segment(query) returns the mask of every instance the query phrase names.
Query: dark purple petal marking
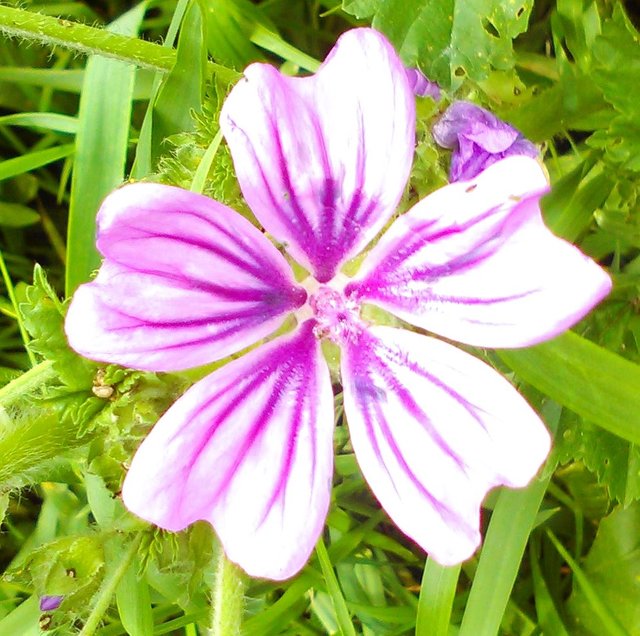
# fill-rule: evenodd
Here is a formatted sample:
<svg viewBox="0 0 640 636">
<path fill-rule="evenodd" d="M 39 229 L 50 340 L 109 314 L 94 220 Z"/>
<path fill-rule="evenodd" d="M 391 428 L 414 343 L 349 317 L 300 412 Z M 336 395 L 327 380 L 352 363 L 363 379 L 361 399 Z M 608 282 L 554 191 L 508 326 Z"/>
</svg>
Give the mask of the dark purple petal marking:
<svg viewBox="0 0 640 636">
<path fill-rule="evenodd" d="M 428 196 L 394 223 L 364 261 L 359 274 L 345 286 L 345 295 L 357 303 L 371 302 L 415 325 L 453 340 L 484 347 L 514 347 L 531 345 L 558 334 L 577 321 L 610 287 L 604 273 L 576 250 L 551 234 L 544 226 L 538 201 L 546 189 L 546 179 L 538 163 L 528 157 L 518 156 L 496 163 L 471 182 L 450 185 Z M 577 286 L 569 282 L 575 277 L 550 267 L 540 255 L 553 254 L 580 278 Z"/>
<path fill-rule="evenodd" d="M 212 523 L 229 558 L 254 576 L 282 579 L 290 577 L 304 565 L 320 534 L 329 503 L 332 471 L 333 400 L 329 373 L 310 319 L 293 332 L 256 349 L 222 367 L 195 385 L 166 412 L 135 455 L 123 489 L 123 499 L 130 510 L 164 528 L 178 530 L 201 518 Z"/>
<path fill-rule="evenodd" d="M 245 80 L 238 83 L 225 103 L 221 117 L 221 126 L 233 155 L 239 181 L 246 199 L 260 221 L 319 282 L 324 283 L 332 279 L 346 260 L 354 255 L 372 239 L 393 212 L 404 188 L 410 167 L 414 134 L 415 103 L 400 61 L 390 45 L 380 34 L 368 29 L 357 29 L 344 35 L 317 75 L 306 78 L 289 78 L 264 65 L 251 65 L 245 72 Z"/>
<path fill-rule="evenodd" d="M 235 460 L 218 479 L 218 486 L 210 494 L 211 501 L 215 502 L 223 491 L 227 490 L 242 463 L 246 461 L 249 453 L 275 423 L 274 418 L 279 417 L 285 420 L 279 424 L 286 427 L 286 432 L 283 436 L 287 445 L 287 450 L 280 464 L 270 497 L 264 503 L 263 520 L 267 517 L 284 492 L 301 427 L 306 424 L 301 417 L 304 410 L 313 422 L 317 414 L 317 407 L 312 398 L 317 392 L 317 384 L 312 356 L 314 342 L 312 332 L 313 324 L 310 322 L 303 327 L 297 342 L 263 357 L 245 373 L 245 383 L 239 386 L 225 385 L 213 394 L 194 411 L 192 416 L 195 421 L 213 411 L 216 415 L 208 428 L 204 430 L 200 442 L 191 448 L 190 464 L 192 469 L 210 443 L 215 443 L 215 436 L 223 427 L 232 425 L 231 420 L 245 401 L 252 398 L 265 383 L 272 383 L 273 388 L 266 398 L 266 402 L 257 405 L 257 411 L 261 414 L 251 424 L 245 435 L 241 445 L 235 449 Z M 292 392 L 300 396 L 288 418 L 283 418 L 283 400 Z M 315 458 L 316 442 L 314 438 L 310 460 L 315 475 Z M 173 439 L 177 438 L 181 431 L 177 431 Z M 313 488 L 317 485 L 312 483 L 309 487 Z M 184 489 L 188 486 L 185 480 Z"/>
<path fill-rule="evenodd" d="M 452 565 L 468 558 L 480 543 L 479 520 L 480 505 L 488 490 L 500 484 L 522 486 L 535 475 L 549 448 L 549 437 L 538 417 L 508 382 L 483 362 L 441 341 L 411 332 L 387 327 L 366 327 L 354 338 L 342 343 L 342 373 L 345 409 L 354 450 L 363 473 L 380 502 L 398 526 L 443 565 Z"/>
<path fill-rule="evenodd" d="M 108 196 L 100 210 L 98 246 L 106 259 L 95 281 L 82 287 L 73 302 L 67 320 L 67 332 L 70 343 L 77 351 L 92 359 L 153 371 L 173 371 L 206 364 L 247 347 L 275 330 L 289 313 L 303 305 L 308 294 L 297 284 L 286 260 L 261 232 L 238 214 L 211 199 L 172 187 L 140 183 L 124 187 Z"/>
</svg>

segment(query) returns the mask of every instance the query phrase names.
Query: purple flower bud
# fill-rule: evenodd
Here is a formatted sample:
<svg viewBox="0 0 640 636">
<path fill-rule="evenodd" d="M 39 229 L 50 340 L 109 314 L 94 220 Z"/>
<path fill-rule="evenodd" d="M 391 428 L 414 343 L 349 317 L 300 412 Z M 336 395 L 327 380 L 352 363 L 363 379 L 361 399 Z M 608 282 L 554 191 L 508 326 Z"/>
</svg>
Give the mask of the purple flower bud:
<svg viewBox="0 0 640 636">
<path fill-rule="evenodd" d="M 44 595 L 40 597 L 39 608 L 42 612 L 55 610 L 59 607 L 65 597 L 61 595 Z"/>
<path fill-rule="evenodd" d="M 439 87 L 436 83 L 431 81 L 417 68 L 407 68 L 406 73 L 410 88 L 416 96 L 421 97 L 429 96 L 437 102 L 441 96 L 441 91 Z"/>
<path fill-rule="evenodd" d="M 518 130 L 498 118 L 489 111 L 469 102 L 457 101 L 450 106 L 433 128 L 433 134 L 437 143 L 443 147 L 453 149 L 450 171 L 450 182 L 472 179 L 489 166 L 504 158 L 514 155 L 524 155 L 534 158 L 539 156 L 538 148 L 524 137 Z"/>
</svg>

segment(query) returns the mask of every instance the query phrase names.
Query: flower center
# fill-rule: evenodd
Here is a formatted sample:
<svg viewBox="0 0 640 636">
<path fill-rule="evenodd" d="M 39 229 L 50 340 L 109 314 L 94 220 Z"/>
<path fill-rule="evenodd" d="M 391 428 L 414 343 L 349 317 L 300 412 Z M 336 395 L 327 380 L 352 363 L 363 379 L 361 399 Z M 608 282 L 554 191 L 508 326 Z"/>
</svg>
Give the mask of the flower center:
<svg viewBox="0 0 640 636">
<path fill-rule="evenodd" d="M 310 318 L 315 319 L 314 333 L 317 338 L 327 338 L 339 344 L 352 337 L 357 333 L 362 322 L 359 315 L 360 307 L 358 302 L 345 296 L 343 290 L 345 282 L 335 277 L 329 284 L 323 285 L 310 278 L 302 284 L 308 289 L 308 299 L 306 304 L 297 312 L 298 320 L 303 321 Z"/>
</svg>

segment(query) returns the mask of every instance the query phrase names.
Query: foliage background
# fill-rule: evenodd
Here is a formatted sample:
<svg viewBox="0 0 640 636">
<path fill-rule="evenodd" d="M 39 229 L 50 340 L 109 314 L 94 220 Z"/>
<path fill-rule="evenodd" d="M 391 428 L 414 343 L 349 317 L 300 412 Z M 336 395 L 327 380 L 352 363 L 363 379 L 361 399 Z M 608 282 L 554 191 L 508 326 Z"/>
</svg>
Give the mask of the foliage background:
<svg viewBox="0 0 640 636">
<path fill-rule="evenodd" d="M 339 634 L 390 635 L 640 634 L 640 212 L 640 9 L 635 1 L 605 0 L 201 0 L 33 2 L 0 4 L 0 264 L 3 286 L 0 303 L 0 537 L 0 635 L 97 634 L 102 636 L 206 633 L 218 550 L 208 525 L 198 524 L 178 536 L 155 531 L 126 513 L 117 494 L 131 454 L 160 414 L 203 370 L 177 375 L 143 374 L 84 361 L 68 350 L 62 331 L 63 302 L 100 264 L 93 244 L 95 212 L 105 194 L 128 178 L 162 181 L 202 191 L 250 215 L 240 197 L 228 151 L 218 136 L 217 113 L 228 89 L 249 61 L 271 61 L 291 73 L 313 71 L 341 32 L 357 24 L 372 24 L 389 37 L 408 65 L 418 66 L 445 90 L 442 101 L 419 100 L 418 147 L 405 206 L 445 183 L 448 155 L 433 145 L 429 128 L 451 100 L 465 98 L 492 109 L 542 147 L 553 187 L 543 204 L 546 221 L 553 230 L 608 267 L 616 283 L 612 295 L 571 333 L 524 351 L 477 351 L 516 382 L 556 435 L 555 448 L 540 478 L 524 490 L 491 493 L 484 518 L 485 543 L 478 555 L 458 568 L 440 568 L 393 527 L 362 481 L 340 416 L 336 432 L 337 457 L 332 509 L 318 554 L 298 577 L 284 584 L 247 580 L 242 634 L 249 636 Z M 65 596 L 59 609 L 41 613 L 37 598 L 53 594 Z"/>
</svg>

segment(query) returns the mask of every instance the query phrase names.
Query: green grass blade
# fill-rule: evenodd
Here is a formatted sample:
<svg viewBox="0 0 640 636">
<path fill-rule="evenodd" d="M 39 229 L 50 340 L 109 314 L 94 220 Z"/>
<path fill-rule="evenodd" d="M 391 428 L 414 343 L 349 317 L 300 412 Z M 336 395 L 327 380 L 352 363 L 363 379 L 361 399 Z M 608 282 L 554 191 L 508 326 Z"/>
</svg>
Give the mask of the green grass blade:
<svg viewBox="0 0 640 636">
<path fill-rule="evenodd" d="M 640 366 L 629 361 L 571 332 L 567 332 L 551 341 L 525 349 L 498 352 L 501 359 L 523 379 L 562 405 L 566 406 L 593 423 L 633 443 L 640 444 Z"/>
<path fill-rule="evenodd" d="M 605 628 L 607 636 L 629 636 L 627 630 L 619 623 L 614 614 L 606 604 L 601 601 L 598 592 L 592 587 L 588 577 L 583 571 L 567 550 L 551 531 L 547 531 L 547 535 L 556 549 L 572 570 L 574 579 L 580 587 L 583 593 Z"/>
<path fill-rule="evenodd" d="M 84 80 L 85 71 L 81 69 L 48 69 L 15 67 L 5 66 L 0 68 L 0 82 L 9 82 L 13 84 L 35 86 L 46 88 L 53 90 L 78 94 L 81 93 Z M 145 100 L 150 98 L 152 78 L 155 73 L 147 69 L 138 69 L 133 98 L 137 100 Z"/>
<path fill-rule="evenodd" d="M 526 544 L 549 480 L 549 479 L 536 480 L 523 490 L 504 490 L 500 493 L 487 533 L 460 630 L 459 636 L 495 636 L 498 632 L 525 549 Z"/>
<path fill-rule="evenodd" d="M 531 570 L 534 588 L 535 604 L 539 623 L 543 630 L 544 634 L 552 634 L 555 636 L 569 636 L 569 635 L 556 608 L 546 582 L 542 574 L 538 556 L 532 546 L 530 553 Z"/>
<path fill-rule="evenodd" d="M 5 125 L 9 125 L 38 128 L 42 128 L 53 131 L 74 134 L 77 132 L 78 122 L 77 118 L 55 113 L 37 112 L 31 113 L 19 113 L 0 117 L 0 126 Z"/>
<path fill-rule="evenodd" d="M 415 636 L 447 636 L 449 632 L 451 613 L 460 571 L 460 565 L 449 567 L 441 566 L 432 559 L 428 558 L 424 569 L 420 593 Z"/>
<path fill-rule="evenodd" d="M 48 164 L 73 154 L 75 148 L 74 144 L 66 144 L 30 153 L 0 162 L 0 181 L 42 167 Z"/>
<path fill-rule="evenodd" d="M 181 25 L 176 54 L 176 64 L 166 77 L 153 106 L 153 124 L 151 146 L 151 157 L 152 165 L 159 158 L 162 142 L 171 135 L 191 130 L 195 127 L 192 112 L 201 112 L 207 61 L 205 27 L 200 5 L 197 1 L 191 0 L 188 6 Z"/>
<path fill-rule="evenodd" d="M 79 111 L 79 125 L 76 137 L 76 153 L 72 180 L 67 250 L 66 293 L 70 296 L 79 284 L 87 281 L 100 262 L 95 245 L 95 219 L 98 208 L 103 198 L 123 181 L 129 132 L 135 69 L 132 65 L 95 56 L 88 60 Z M 146 8 L 146 3 L 142 3 L 121 17 L 108 28 L 118 32 L 131 34 L 137 32 Z"/>
<path fill-rule="evenodd" d="M 332 600 L 340 630 L 343 636 L 356 636 L 355 628 L 353 626 L 348 608 L 344 597 L 341 590 L 327 551 L 321 538 L 316 545 L 316 552 L 326 584 L 328 592 Z"/>
<path fill-rule="evenodd" d="M 131 173 L 132 178 L 139 179 L 146 177 L 152 170 L 153 140 L 153 108 L 162 85 L 164 73 L 157 71 L 154 77 L 150 94 L 150 101 L 143 120 L 139 135 L 135 158 Z M 175 41 L 190 0 L 178 0 L 177 4 L 172 17 L 163 46 L 167 48 L 173 47 Z"/>
</svg>

